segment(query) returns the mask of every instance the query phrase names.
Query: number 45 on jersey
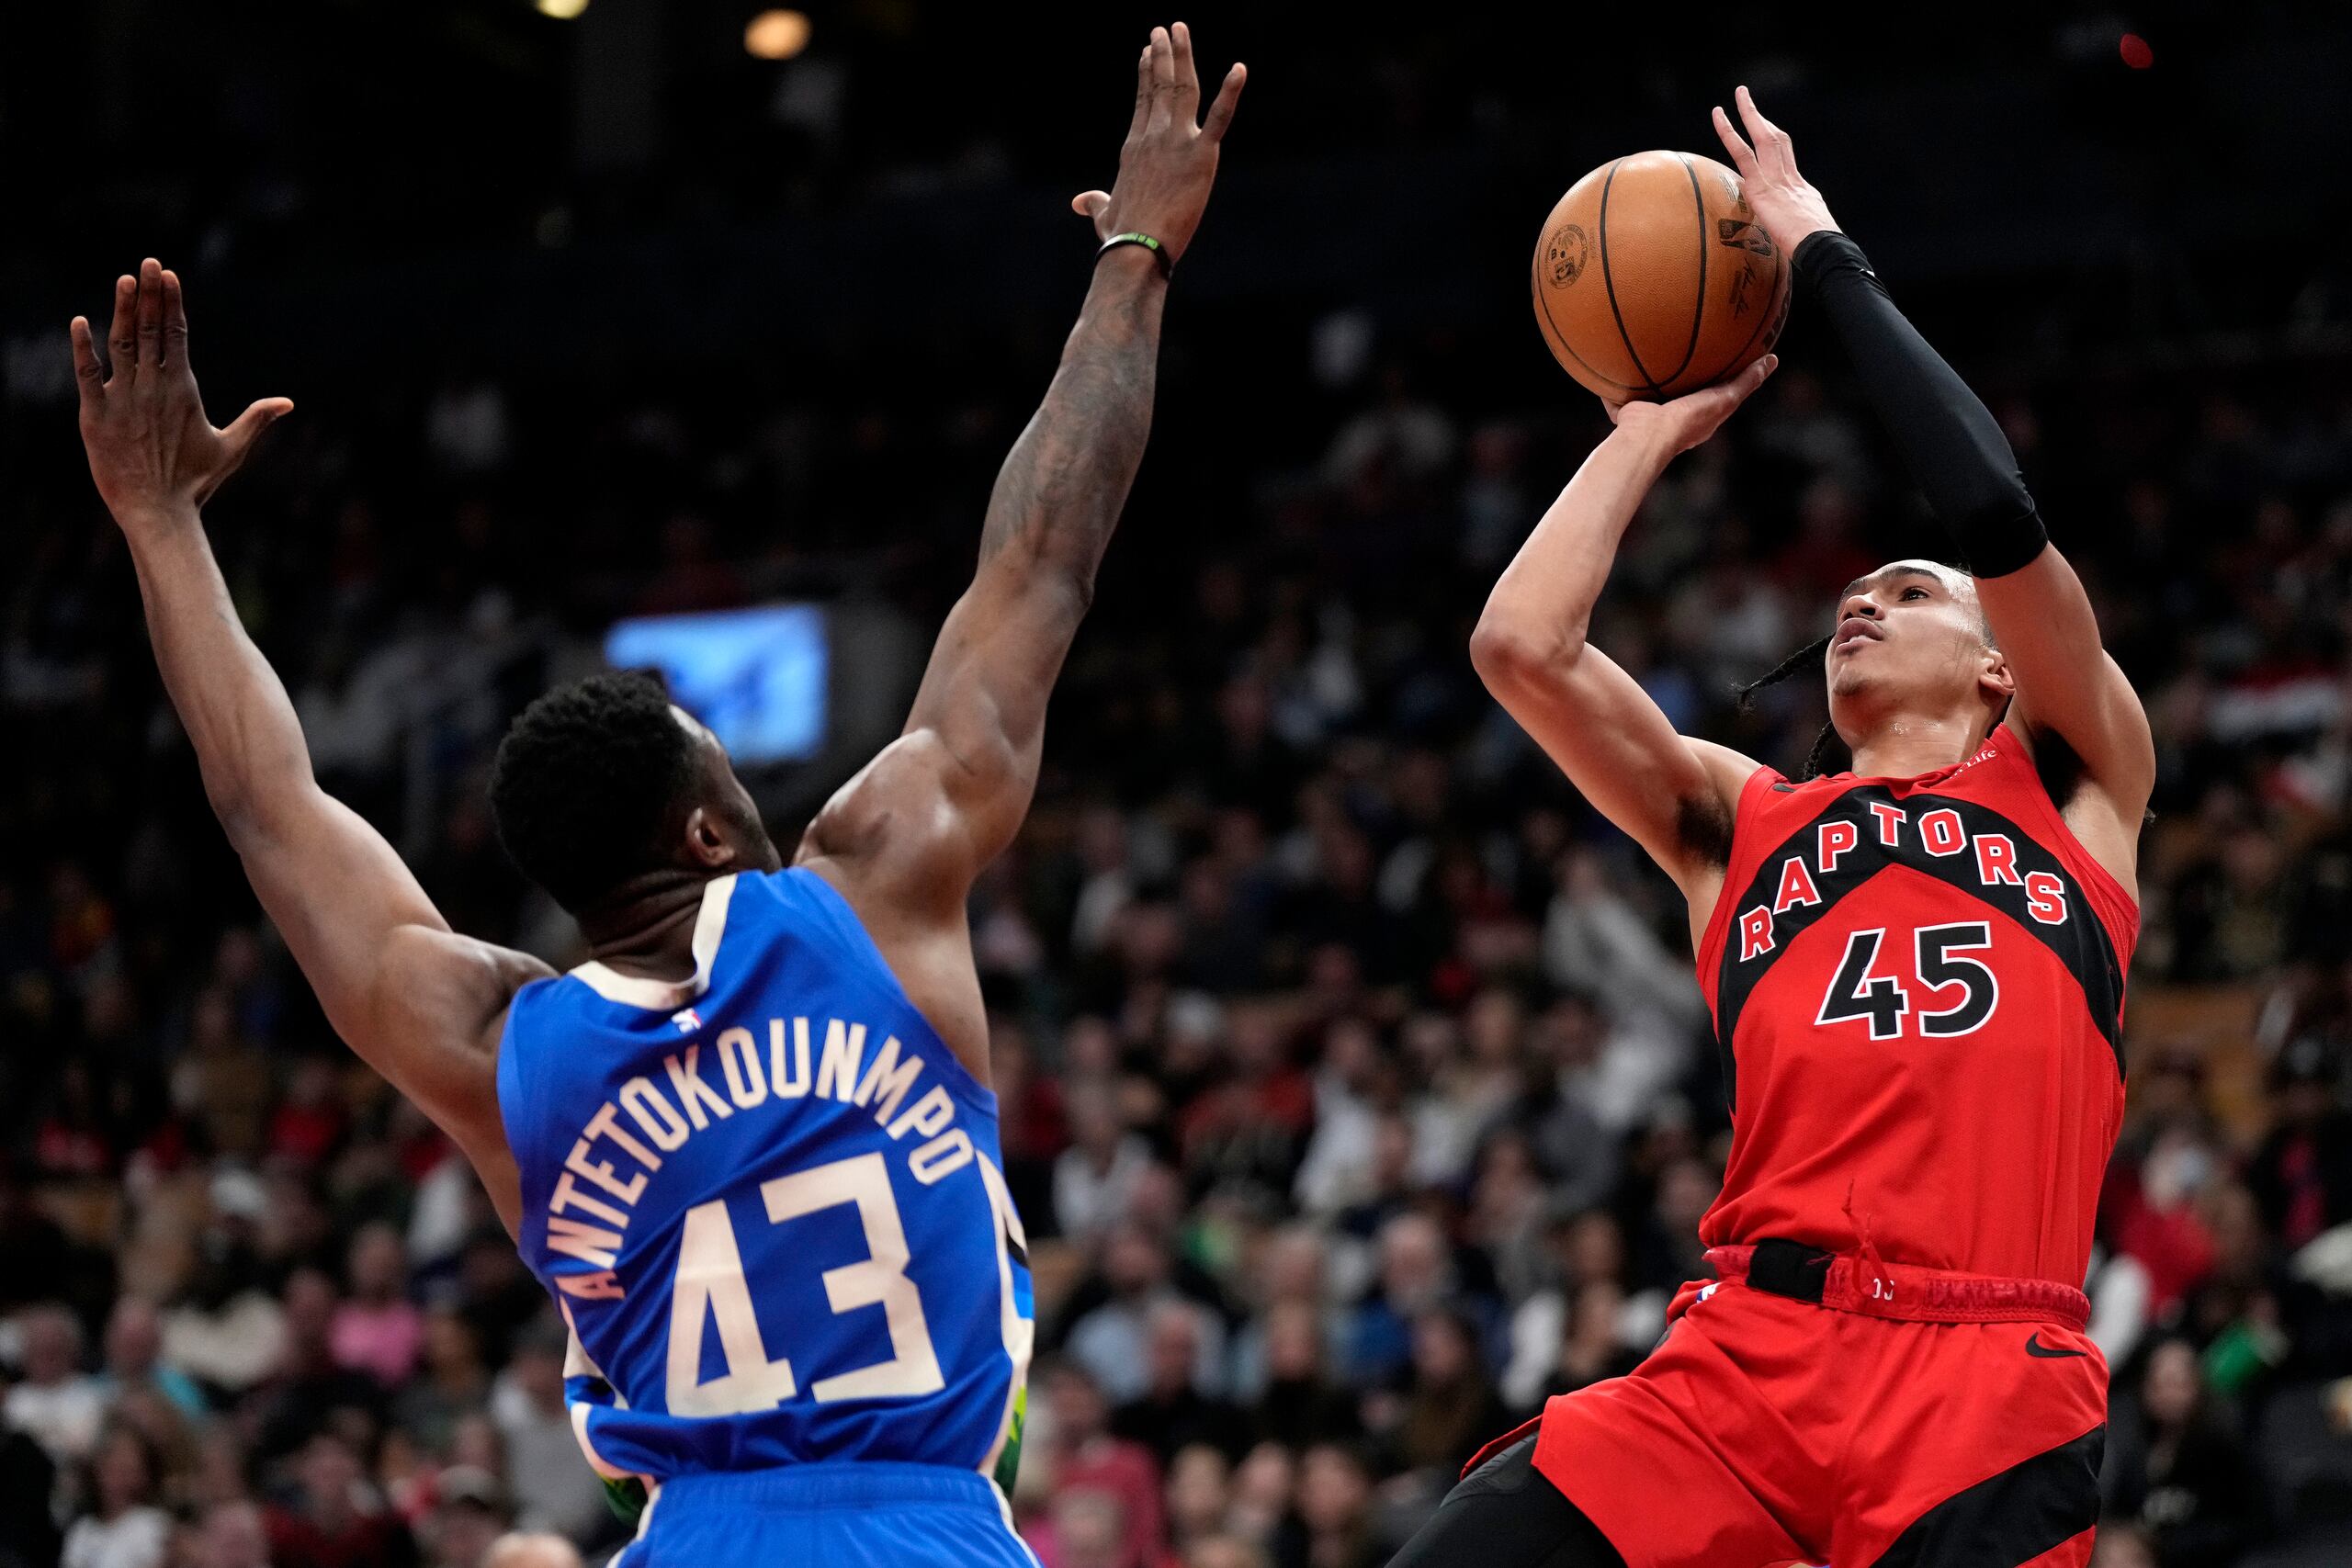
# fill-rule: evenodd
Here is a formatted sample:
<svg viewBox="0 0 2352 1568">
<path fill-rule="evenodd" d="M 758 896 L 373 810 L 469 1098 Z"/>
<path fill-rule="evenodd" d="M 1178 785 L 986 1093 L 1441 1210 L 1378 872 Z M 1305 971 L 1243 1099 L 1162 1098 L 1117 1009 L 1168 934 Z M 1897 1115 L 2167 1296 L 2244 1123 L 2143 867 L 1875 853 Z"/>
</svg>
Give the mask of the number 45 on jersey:
<svg viewBox="0 0 2352 1568">
<path fill-rule="evenodd" d="M 1851 931 L 1841 961 L 1825 994 L 1815 1021 L 1819 1026 L 1866 1019 L 1872 1041 L 1901 1037 L 1906 1018 L 1915 1020 L 1919 1033 L 1931 1037 L 1964 1036 L 1983 1027 L 1996 1011 L 2000 988 L 1991 967 L 1971 953 L 1990 953 L 1990 924 L 1977 921 L 1920 927 L 1907 932 L 1880 927 Z M 1876 973 L 1883 948 L 1891 941 L 1911 946 L 1916 987 L 1908 987 L 1895 975 Z"/>
</svg>

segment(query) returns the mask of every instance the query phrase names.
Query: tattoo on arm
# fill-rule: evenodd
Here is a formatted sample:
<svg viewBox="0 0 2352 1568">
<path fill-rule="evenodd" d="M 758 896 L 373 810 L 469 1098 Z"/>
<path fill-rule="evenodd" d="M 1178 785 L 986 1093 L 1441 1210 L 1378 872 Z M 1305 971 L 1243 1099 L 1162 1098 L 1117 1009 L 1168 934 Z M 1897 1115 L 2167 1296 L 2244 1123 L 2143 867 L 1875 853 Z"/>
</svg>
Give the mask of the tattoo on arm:
<svg viewBox="0 0 2352 1568">
<path fill-rule="evenodd" d="M 983 568 L 1009 553 L 1025 554 L 1036 565 L 1063 576 L 1076 589 L 1081 612 L 1140 461 L 1149 432 L 1164 288 L 1146 260 L 1140 265 L 1115 252 L 1102 264 L 1044 402 L 1009 454 L 992 491 L 979 550 Z"/>
</svg>

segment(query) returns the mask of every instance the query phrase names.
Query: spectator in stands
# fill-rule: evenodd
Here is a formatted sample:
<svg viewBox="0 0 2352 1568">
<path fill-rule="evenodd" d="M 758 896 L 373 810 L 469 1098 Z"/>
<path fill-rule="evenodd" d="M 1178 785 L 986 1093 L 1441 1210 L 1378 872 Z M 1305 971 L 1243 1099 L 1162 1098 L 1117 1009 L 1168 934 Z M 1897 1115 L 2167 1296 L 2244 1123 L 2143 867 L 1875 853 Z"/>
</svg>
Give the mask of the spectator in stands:
<svg viewBox="0 0 2352 1568">
<path fill-rule="evenodd" d="M 2133 1393 L 2110 1416 L 2110 1429 L 2115 1435 L 2102 1476 L 2108 1511 L 2136 1522 L 2149 1533 L 2161 1568 L 2226 1568 L 2259 1533 L 2263 1504 L 2243 1445 L 2210 1401 L 2195 1348 L 2185 1339 L 2166 1338 L 2153 1345 Z"/>
<path fill-rule="evenodd" d="M 1270 1560 L 1261 1547 L 1245 1539 L 1227 1534 L 1202 1537 L 1194 1541 L 1182 1554 L 1181 1568 L 1272 1568 Z"/>
<path fill-rule="evenodd" d="M 209 1411 L 209 1403 L 192 1378 L 160 1359 L 163 1343 L 162 1319 L 153 1303 L 143 1297 L 127 1294 L 119 1299 L 107 1325 L 104 1341 L 105 1370 L 101 1380 L 110 1401 L 119 1401 L 129 1392 L 148 1388 L 169 1402 L 182 1416 L 200 1421 Z"/>
<path fill-rule="evenodd" d="M 512 1523 L 512 1506 L 505 1490 L 494 1474 L 471 1466 L 453 1465 L 442 1471 L 435 1481 L 435 1502 L 424 1529 L 429 1568 L 485 1568 L 486 1554 Z"/>
<path fill-rule="evenodd" d="M 386 1224 L 367 1224 L 353 1237 L 346 1265 L 347 1293 L 336 1306 L 329 1337 L 337 1364 L 371 1375 L 389 1389 L 405 1382 L 417 1367 L 424 1334 L 421 1313 L 406 1297 L 407 1260 L 400 1234 Z"/>
<path fill-rule="evenodd" d="M 195 1544 L 193 1568 L 270 1568 L 270 1540 L 263 1509 L 248 1500 L 215 1502 L 201 1514 Z"/>
<path fill-rule="evenodd" d="M 1104 1245 L 1101 1272 L 1103 1298 L 1072 1325 L 1066 1347 L 1069 1357 L 1084 1364 L 1105 1395 L 1121 1404 L 1144 1396 L 1151 1370 L 1148 1324 L 1155 1308 L 1176 1295 L 1170 1247 L 1145 1224 L 1127 1221 L 1113 1228 Z M 1198 1337 L 1194 1383 L 1204 1393 L 1221 1392 L 1224 1369 L 1223 1325 L 1211 1315 L 1195 1319 Z"/>
<path fill-rule="evenodd" d="M 1322 1312 L 1310 1301 L 1283 1300 L 1267 1306 L 1262 1314 L 1265 1379 L 1255 1403 L 1254 1438 L 1261 1443 L 1274 1442 L 1299 1450 L 1313 1443 L 1351 1438 L 1360 1434 L 1361 1423 L 1355 1393 L 1332 1380 L 1328 1371 L 1329 1337 Z"/>
<path fill-rule="evenodd" d="M 80 1370 L 85 1342 L 80 1324 L 63 1306 L 47 1303 L 22 1314 L 19 1322 L 21 1374 L 0 1410 L 9 1425 L 37 1439 L 59 1466 L 74 1464 L 89 1456 L 96 1443 L 107 1404 L 106 1385 Z"/>
<path fill-rule="evenodd" d="M 271 1506 L 266 1515 L 273 1568 L 413 1568 L 417 1557 L 411 1534 L 370 1483 L 350 1442 L 338 1433 L 320 1429 L 302 1445 L 293 1471 L 296 1484 L 286 1501 Z"/>
<path fill-rule="evenodd" d="M 40 1443 L 5 1416 L 0 1416 L 0 1568 L 49 1568 L 57 1562 L 61 1537 L 51 1510 L 59 1468 Z M 0 1411 L 5 1411 L 10 1382 L 8 1369 L 0 1364 Z"/>
<path fill-rule="evenodd" d="M 1417 1476 L 1426 1494 L 1432 1499 L 1442 1495 L 1480 1446 L 1511 1425 L 1482 1358 L 1476 1325 L 1459 1311 L 1433 1308 L 1424 1312 L 1413 1322 L 1411 1366 L 1385 1439 L 1398 1464 Z"/>
<path fill-rule="evenodd" d="M 1054 1216 L 1060 1234 L 1081 1245 L 1097 1242 L 1129 1210 L 1136 1184 L 1152 1161 L 1148 1145 L 1123 1124 L 1112 1086 L 1100 1080 L 1071 1084 L 1066 1095 L 1066 1111 L 1071 1142 L 1055 1162 L 1053 1183 Z"/>
<path fill-rule="evenodd" d="M 1374 1196 L 1377 1105 L 1393 1095 L 1393 1085 L 1375 1026 L 1367 1020 L 1350 1014 L 1332 1020 L 1324 1032 L 1321 1055 L 1312 1080 L 1313 1110 L 1311 1127 L 1295 1181 L 1294 1194 L 1299 1205 L 1311 1214 L 1327 1215 Z"/>
<path fill-rule="evenodd" d="M 1374 1528 L 1371 1466 L 1365 1455 L 1351 1444 L 1326 1443 L 1308 1449 L 1301 1459 L 1295 1517 L 1279 1537 L 1275 1556 L 1280 1568 L 1378 1568 L 1387 1554 Z"/>
<path fill-rule="evenodd" d="M 2100 1523 L 2087 1568 L 2163 1568 L 2149 1535 L 2135 1523 L 2124 1519 L 2108 1518 Z"/>
<path fill-rule="evenodd" d="M 1350 1327 L 1346 1376 L 1361 1387 L 1391 1381 L 1402 1373 L 1411 1355 L 1411 1324 L 1424 1312 L 1445 1302 L 1454 1292 L 1455 1277 L 1446 1238 L 1437 1224 L 1424 1213 L 1407 1212 L 1385 1223 L 1378 1235 L 1377 1280 L 1357 1306 Z"/>
<path fill-rule="evenodd" d="M 1234 1460 L 1244 1450 L 1250 1433 L 1243 1413 L 1229 1401 L 1203 1393 L 1197 1381 L 1202 1351 L 1204 1309 L 1190 1301 L 1171 1296 L 1154 1301 L 1146 1316 L 1146 1349 L 1148 1382 L 1141 1395 L 1114 1409 L 1111 1430 L 1150 1450 L 1160 1465 L 1166 1467 L 1180 1449 L 1204 1444 Z"/>
<path fill-rule="evenodd" d="M 483 1359 L 479 1327 L 453 1305 L 440 1305 L 428 1310 L 424 1318 L 421 1362 L 415 1375 L 393 1400 L 393 1426 L 411 1435 L 428 1450 L 445 1450 L 459 1417 L 484 1407 L 492 1389 L 492 1377 Z"/>
<path fill-rule="evenodd" d="M 1710 1276 L 1698 1236 L 1699 1223 L 1721 1190 L 1720 1173 L 1698 1157 L 1684 1155 L 1667 1163 L 1658 1176 L 1656 1195 L 1635 1246 L 1633 1284 L 1670 1293 L 1683 1281 Z"/>
<path fill-rule="evenodd" d="M 481 1560 L 481 1568 L 582 1568 L 581 1553 L 567 1538 L 550 1533 L 516 1531 L 497 1539 Z"/>
<path fill-rule="evenodd" d="M 373 1378 L 342 1366 L 334 1356 L 331 1337 L 336 1303 L 334 1284 L 322 1271 L 300 1268 L 287 1279 L 281 1301 L 285 1334 L 279 1364 L 271 1376 L 249 1397 L 247 1407 L 257 1417 L 259 1454 L 272 1460 L 303 1447 L 309 1438 L 344 1412 L 357 1413 L 361 1428 L 372 1433 L 384 1402 L 382 1388 Z"/>
<path fill-rule="evenodd" d="M 105 1431 L 89 1463 L 91 1507 L 69 1527 L 62 1545 L 62 1568 L 163 1568 L 171 1533 L 171 1518 L 160 1506 L 161 1461 L 158 1454 L 143 1437 L 127 1426 L 116 1425 Z"/>
<path fill-rule="evenodd" d="M 2337 1093 L 2343 1066 L 2319 1039 L 2305 1036 L 2290 1043 L 2271 1067 L 2270 1081 L 2274 1123 L 2248 1164 L 2247 1178 L 2267 1226 L 2287 1250 L 2300 1249 L 2323 1232 L 2352 1219 L 2352 1111 L 2345 1109 Z"/>
<path fill-rule="evenodd" d="M 1643 1359 L 1643 1352 L 1627 1343 L 1622 1327 L 1627 1309 L 1623 1291 L 1615 1280 L 1603 1276 L 1588 1279 L 1576 1287 L 1571 1308 L 1542 1396 L 1568 1393 L 1629 1371 Z M 1541 1399 L 1529 1402 L 1530 1406 L 1540 1406 Z"/>
<path fill-rule="evenodd" d="M 509 1365 L 497 1379 L 490 1407 L 503 1443 L 514 1505 L 514 1524 L 526 1530 L 554 1531 L 579 1541 L 594 1541 L 610 1519 L 602 1484 L 583 1461 L 571 1417 L 564 1398 L 564 1363 L 570 1338 L 563 1324 L 550 1314 L 538 1319 L 516 1339 Z"/>
<path fill-rule="evenodd" d="M 1040 1554 L 1047 1568 L 1143 1568 L 1151 1559 L 1136 1556 L 1120 1498 L 1107 1492 L 1088 1488 L 1060 1490 L 1053 1504 L 1046 1550 Z"/>
<path fill-rule="evenodd" d="M 1118 1528 L 1111 1533 L 1118 1548 L 1104 1568 L 1143 1568 L 1155 1560 L 1163 1533 L 1158 1467 L 1148 1449 L 1110 1432 L 1108 1407 L 1100 1388 L 1084 1365 L 1074 1359 L 1050 1361 L 1036 1371 L 1046 1409 L 1048 1442 L 1044 1455 L 1058 1498 L 1091 1493 L 1106 1500 Z M 1105 1528 L 1103 1517 L 1091 1516 L 1073 1522 L 1056 1510 L 1056 1540 L 1067 1549 L 1062 1533 L 1075 1522 L 1080 1529 L 1081 1552 L 1091 1550 Z"/>
</svg>

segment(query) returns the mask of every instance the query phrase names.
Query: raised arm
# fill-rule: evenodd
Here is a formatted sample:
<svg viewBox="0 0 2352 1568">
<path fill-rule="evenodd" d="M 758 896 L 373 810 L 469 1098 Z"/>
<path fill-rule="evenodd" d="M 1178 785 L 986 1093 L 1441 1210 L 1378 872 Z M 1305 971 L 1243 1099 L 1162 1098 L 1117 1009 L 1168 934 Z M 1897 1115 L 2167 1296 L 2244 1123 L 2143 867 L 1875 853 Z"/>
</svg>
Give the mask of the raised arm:
<svg viewBox="0 0 2352 1568">
<path fill-rule="evenodd" d="M 1586 640 L 1589 620 L 1626 526 L 1672 457 L 1704 441 L 1778 364 L 1770 355 L 1734 380 L 1660 404 L 1627 403 L 1611 410 L 1617 427 L 1586 460 L 1496 584 L 1472 638 L 1471 660 L 1489 690 L 1560 767 L 1595 808 L 1637 841 L 1682 888 L 1696 926 L 1706 921 L 1725 864 L 1738 793 L 1757 765 L 1726 747 L 1682 736 L 1631 675 Z"/>
<path fill-rule="evenodd" d="M 1097 568 L 1127 496 L 1148 435 L 1167 274 L 1198 226 L 1245 74 L 1237 63 L 1199 124 L 1200 91 L 1186 28 L 1155 29 L 1139 62 L 1136 99 L 1114 190 L 1086 192 L 1073 201 L 1102 240 L 1142 234 L 1153 244 L 1120 243 L 1104 251 L 1046 399 L 1004 460 L 989 502 L 974 581 L 945 619 L 902 736 L 837 795 L 813 824 L 798 855 L 843 886 L 888 953 L 893 932 L 961 925 L 963 901 L 978 872 L 1010 842 L 1027 809 L 1037 775 L 1047 699 L 1092 593 Z"/>
<path fill-rule="evenodd" d="M 279 681 L 243 629 L 207 541 L 198 509 L 291 403 L 280 398 L 255 402 L 225 431 L 209 426 L 188 361 L 187 319 L 178 277 L 151 259 L 116 286 L 108 376 L 99 362 L 86 319 L 71 323 L 83 436 L 96 485 L 130 545 L 159 669 L 198 758 L 207 793 L 256 891 L 343 1039 L 464 1147 L 511 1226 L 519 1206 L 496 1103 L 493 1061 L 498 1024 L 512 991 L 546 967 L 526 957 L 455 935 L 388 843 L 365 820 L 318 788 L 294 712 Z"/>
<path fill-rule="evenodd" d="M 1760 114 L 1744 86 L 1736 97 L 1752 148 L 1719 107 L 1713 112 L 1716 130 L 1745 180 L 1748 197 L 1770 237 L 1794 258 L 1801 285 L 1840 338 L 1862 386 L 1937 516 L 1954 536 L 1976 580 L 1979 600 L 2018 683 L 2010 724 L 2030 739 L 2039 730 L 2063 739 L 2117 815 L 2126 864 L 2155 774 L 2149 722 L 2127 678 L 2105 651 L 2092 606 L 2074 570 L 2048 537 L 2010 446 L 1990 412 L 1896 308 L 1859 246 L 1838 229 L 1820 194 L 1796 169 L 1790 136 Z"/>
</svg>

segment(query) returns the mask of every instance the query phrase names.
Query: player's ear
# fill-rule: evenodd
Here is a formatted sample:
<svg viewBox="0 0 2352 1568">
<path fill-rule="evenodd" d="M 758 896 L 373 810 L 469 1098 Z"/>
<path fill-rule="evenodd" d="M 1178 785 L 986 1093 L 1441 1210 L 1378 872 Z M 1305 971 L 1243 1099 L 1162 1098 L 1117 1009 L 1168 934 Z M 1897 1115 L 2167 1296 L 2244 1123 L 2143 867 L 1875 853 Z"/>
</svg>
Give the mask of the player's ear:
<svg viewBox="0 0 2352 1568">
<path fill-rule="evenodd" d="M 2015 697 L 2017 685 L 2016 677 L 2000 648 L 1988 643 L 1982 652 L 1978 678 L 1980 688 L 2004 706 Z"/>
<path fill-rule="evenodd" d="M 730 864 L 739 858 L 739 847 L 732 842 L 718 815 L 706 807 L 695 807 L 685 820 L 684 834 L 685 852 L 691 863 L 716 870 Z"/>
</svg>

